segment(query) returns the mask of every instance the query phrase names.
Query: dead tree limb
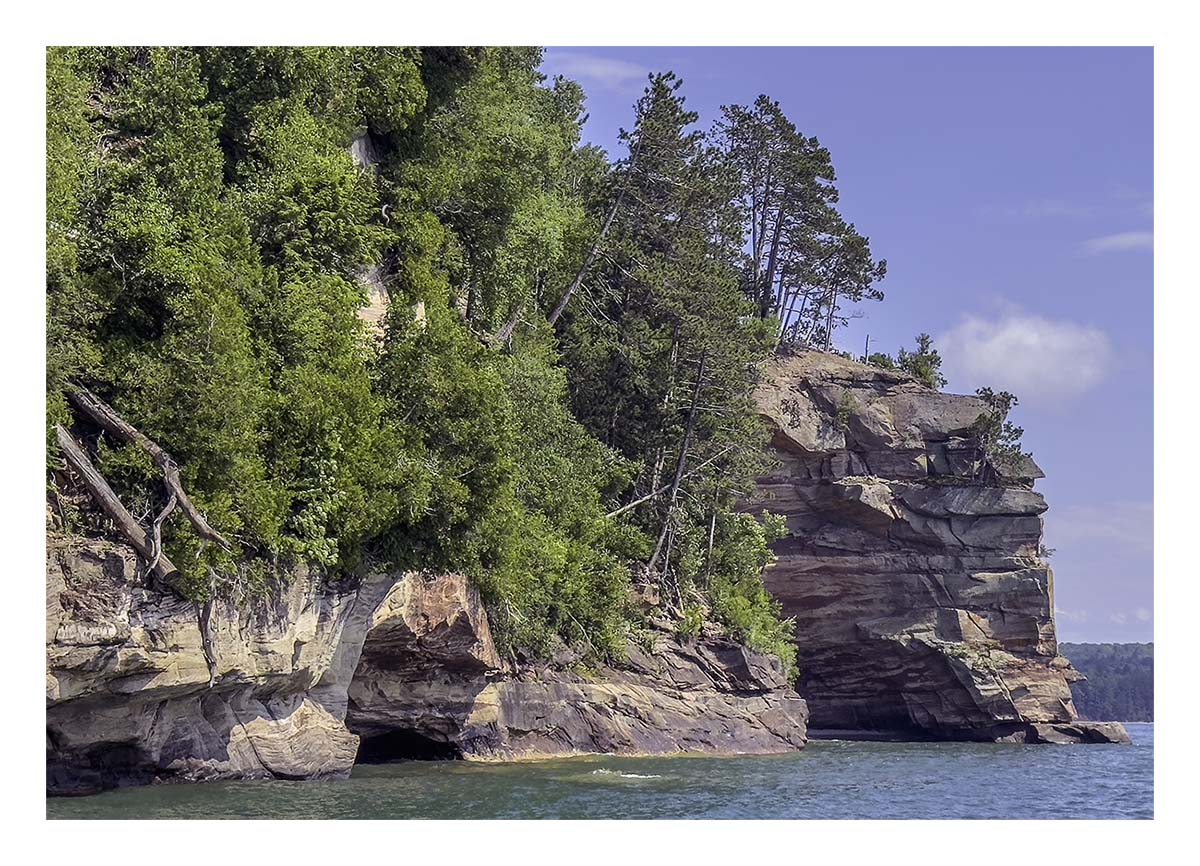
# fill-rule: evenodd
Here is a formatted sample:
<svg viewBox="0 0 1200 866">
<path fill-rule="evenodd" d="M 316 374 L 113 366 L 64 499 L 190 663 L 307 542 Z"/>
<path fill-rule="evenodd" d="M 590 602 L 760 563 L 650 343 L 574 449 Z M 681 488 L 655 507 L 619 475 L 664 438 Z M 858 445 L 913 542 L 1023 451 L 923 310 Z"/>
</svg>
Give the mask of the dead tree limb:
<svg viewBox="0 0 1200 866">
<path fill-rule="evenodd" d="M 568 288 L 564 291 L 556 305 L 548 317 L 548 322 L 553 326 L 564 311 L 572 295 L 580 286 L 600 250 L 602 244 L 613 223 L 623 201 L 636 165 L 641 144 L 640 139 L 632 154 L 628 169 L 617 196 L 602 226 L 580 268 Z"/>
<path fill-rule="evenodd" d="M 606 518 L 616 517 L 666 492 L 671 489 L 672 484 L 669 483 L 605 515 Z M 729 451 L 732 446 L 727 446 L 713 456 L 684 473 L 683 479 L 689 477 L 710 465 Z"/>
<path fill-rule="evenodd" d="M 207 521 L 191 501 L 183 487 L 178 466 L 168 452 L 119 416 L 109 405 L 84 388 L 77 388 L 68 392 L 68 396 L 73 405 L 99 426 L 122 441 L 137 445 L 148 453 L 162 472 L 167 489 L 175 498 L 195 530 L 200 537 L 213 542 L 228 550 L 231 545 Z"/>
<path fill-rule="evenodd" d="M 168 501 L 153 522 L 150 535 L 153 557 L 148 567 L 151 571 L 157 565 L 162 553 L 161 528 L 167 517 L 173 512 L 177 505 L 177 495 L 172 491 L 169 496 Z"/>
<path fill-rule="evenodd" d="M 100 473 L 95 468 L 82 448 L 65 428 L 56 424 L 57 439 L 67 463 L 81 479 L 85 487 L 102 510 L 113 522 L 118 530 L 150 565 L 149 569 L 159 581 L 171 587 L 178 576 L 178 570 L 160 550 L 155 550 L 156 545 L 133 516 L 125 507 Z"/>
</svg>

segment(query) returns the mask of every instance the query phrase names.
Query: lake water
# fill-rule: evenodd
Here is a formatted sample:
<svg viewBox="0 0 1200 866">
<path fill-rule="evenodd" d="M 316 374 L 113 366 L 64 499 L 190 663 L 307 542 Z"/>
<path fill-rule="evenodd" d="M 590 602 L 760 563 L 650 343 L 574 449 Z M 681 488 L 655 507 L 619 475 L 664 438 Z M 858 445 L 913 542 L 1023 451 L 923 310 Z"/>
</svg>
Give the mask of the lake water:
<svg viewBox="0 0 1200 866">
<path fill-rule="evenodd" d="M 1028 818 L 1153 818 L 1153 724 L 1127 724 L 1134 746 L 1069 746 L 997 744 L 813 741 L 802 753 L 765 757 L 578 758 L 526 763 L 409 762 L 357 767 L 349 780 L 333 782 L 239 782 L 130 788 L 82 798 L 50 798 L 46 809 L 50 818 L 617 818 Z"/>
</svg>

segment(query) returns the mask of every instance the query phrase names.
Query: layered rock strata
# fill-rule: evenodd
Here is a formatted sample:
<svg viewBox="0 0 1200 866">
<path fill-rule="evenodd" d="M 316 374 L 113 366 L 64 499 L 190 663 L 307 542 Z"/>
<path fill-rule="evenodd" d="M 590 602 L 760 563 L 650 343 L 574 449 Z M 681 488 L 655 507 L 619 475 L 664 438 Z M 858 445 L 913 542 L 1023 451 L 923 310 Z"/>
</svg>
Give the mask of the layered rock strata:
<svg viewBox="0 0 1200 866">
<path fill-rule="evenodd" d="M 807 712 L 804 701 L 788 686 L 778 659 L 752 652 L 713 633 L 682 643 L 663 629 L 654 634 L 652 647 L 629 646 L 625 664 L 593 671 L 556 669 L 542 664 L 515 672 L 497 657 L 478 598 L 462 582 L 443 578 L 399 586 L 378 610 L 350 688 L 347 724 L 364 738 L 363 754 L 372 760 L 417 755 L 505 760 L 597 753 L 634 754 L 706 753 L 711 754 L 771 753 L 801 749 L 805 743 Z"/>
<path fill-rule="evenodd" d="M 203 610 L 148 587 L 132 548 L 99 540 L 51 536 L 47 550 L 47 788 L 53 795 L 86 793 L 115 786 L 156 782 L 267 778 L 300 779 L 345 777 L 357 760 L 405 757 L 545 757 L 583 753 L 759 752 L 798 749 L 805 743 L 805 704 L 785 685 L 776 662 L 711 636 L 687 646 L 661 637 L 655 654 L 632 651 L 629 665 L 587 677 L 546 669 L 515 672 L 498 657 L 477 595 L 460 575 L 372 574 L 353 587 L 331 585 L 303 569 L 263 599 L 218 602 Z"/>
<path fill-rule="evenodd" d="M 373 606 L 389 587 L 379 580 L 341 593 L 302 569 L 284 588 L 250 604 L 216 603 L 206 610 L 149 588 L 133 550 L 124 544 L 58 536 L 48 539 L 46 615 L 47 677 L 47 788 L 52 793 L 82 793 L 114 786 L 162 781 L 200 781 L 233 778 L 305 778 L 346 776 L 354 761 L 359 741 L 343 724 L 346 691 Z"/>
<path fill-rule="evenodd" d="M 777 468 L 762 478 L 748 508 L 785 515 L 788 534 L 773 546 L 778 558 L 763 579 L 796 623 L 802 693 L 808 701 L 814 729 L 905 737 L 1036 742 L 1128 742 L 1121 726 L 1079 723 L 1067 683 L 1080 676 L 1056 650 L 1052 572 L 1040 556 L 1045 500 L 1032 486 L 1043 473 L 1028 457 L 999 467 L 982 450 L 975 430 L 986 405 L 978 398 L 934 392 L 904 373 L 880 369 L 822 352 L 782 355 L 771 361 L 755 400 L 771 431 Z"/>
</svg>

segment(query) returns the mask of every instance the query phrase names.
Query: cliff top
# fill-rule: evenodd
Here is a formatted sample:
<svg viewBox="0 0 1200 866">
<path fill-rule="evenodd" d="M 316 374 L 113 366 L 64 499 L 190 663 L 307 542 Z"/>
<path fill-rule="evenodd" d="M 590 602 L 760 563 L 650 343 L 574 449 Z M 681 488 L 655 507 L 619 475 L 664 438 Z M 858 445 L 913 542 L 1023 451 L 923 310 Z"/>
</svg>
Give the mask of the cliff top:
<svg viewBox="0 0 1200 866">
<path fill-rule="evenodd" d="M 829 352 L 789 349 L 767 360 L 755 398 L 760 414 L 775 431 L 775 444 L 787 450 L 827 454 L 845 449 L 867 457 L 874 452 L 930 451 L 930 464 L 939 463 L 946 445 L 963 456 L 951 466 L 939 467 L 937 474 L 971 476 L 974 472 L 970 465 L 977 443 L 978 420 L 989 411 L 988 404 L 977 396 L 945 393 L 930 388 L 905 371 L 881 368 Z M 1003 478 L 1024 486 L 1045 475 L 1031 458 L 1023 457 L 1004 468 Z M 924 475 L 924 467 L 913 464 L 912 471 Z"/>
</svg>

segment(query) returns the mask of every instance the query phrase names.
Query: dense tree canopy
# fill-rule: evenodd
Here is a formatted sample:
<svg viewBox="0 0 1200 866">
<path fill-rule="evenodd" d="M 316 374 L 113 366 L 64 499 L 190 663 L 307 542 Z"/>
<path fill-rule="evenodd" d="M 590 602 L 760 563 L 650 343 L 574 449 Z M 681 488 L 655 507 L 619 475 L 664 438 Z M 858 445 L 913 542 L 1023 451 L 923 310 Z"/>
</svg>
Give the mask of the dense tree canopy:
<svg viewBox="0 0 1200 866">
<path fill-rule="evenodd" d="M 1119 643 L 1089 644 L 1061 643 L 1059 649 L 1088 679 L 1072 684 L 1071 688 L 1075 704 L 1082 718 L 1101 721 L 1153 721 L 1153 644 Z"/>
<path fill-rule="evenodd" d="M 789 629 L 759 580 L 776 526 L 736 513 L 736 502 L 761 466 L 761 432 L 750 402 L 759 364 L 783 338 L 826 347 L 844 304 L 877 297 L 883 270 L 863 237 L 837 213 L 830 152 L 795 128 L 770 99 L 728 108 L 712 132 L 700 130 L 674 74 L 651 76 L 617 160 L 581 142 L 583 93 L 574 82 L 542 77 L 538 49 L 295 48 L 64 48 L 47 53 L 47 420 L 78 435 L 125 506 L 147 527 L 163 514 L 162 540 L 190 598 L 257 591 L 299 560 L 343 578 L 372 566 L 464 570 L 480 585 L 504 646 L 539 655 L 565 643 L 586 655 L 617 656 L 644 614 L 634 588 L 687 629 L 708 617 L 753 646 L 793 658 Z M 215 544 L 168 504 L 159 469 L 138 445 L 113 437 L 70 410 L 84 388 L 173 455 L 194 503 L 228 545 Z M 49 493 L 60 521 L 82 530 L 106 530 L 52 447 Z M 370 283 L 383 287 L 389 303 L 378 328 L 360 317 Z"/>
</svg>

